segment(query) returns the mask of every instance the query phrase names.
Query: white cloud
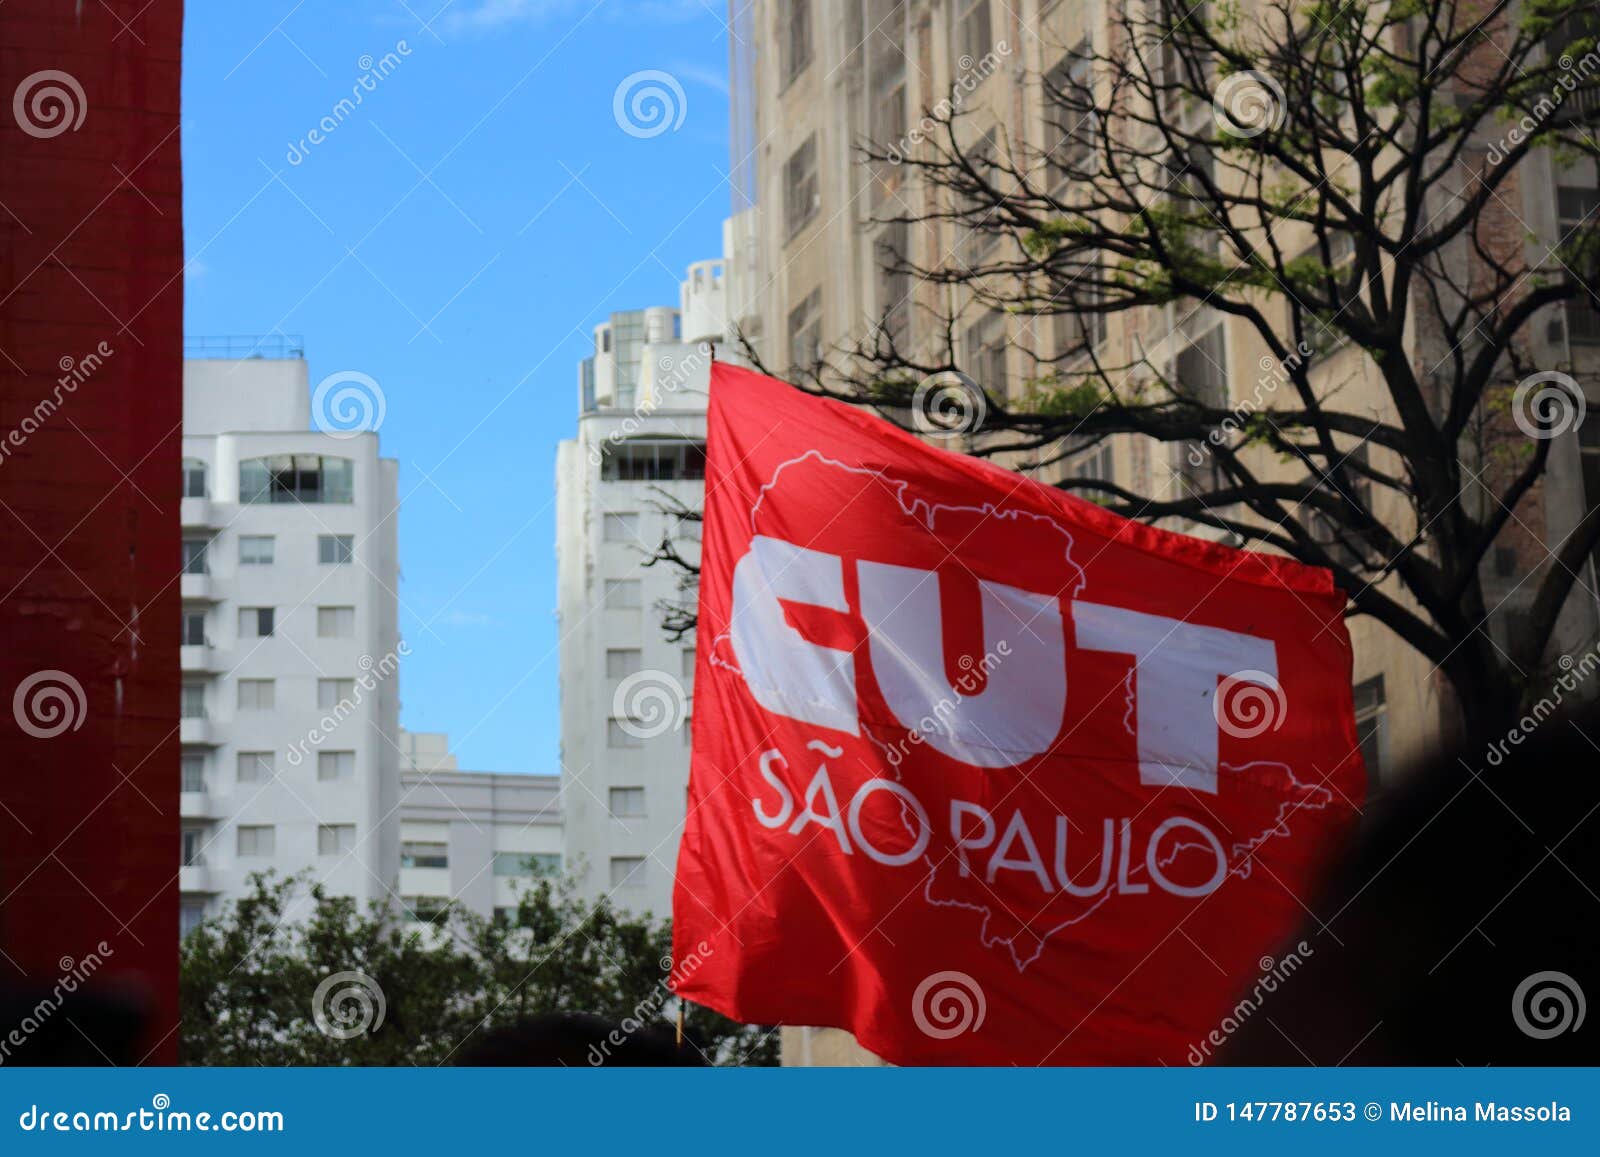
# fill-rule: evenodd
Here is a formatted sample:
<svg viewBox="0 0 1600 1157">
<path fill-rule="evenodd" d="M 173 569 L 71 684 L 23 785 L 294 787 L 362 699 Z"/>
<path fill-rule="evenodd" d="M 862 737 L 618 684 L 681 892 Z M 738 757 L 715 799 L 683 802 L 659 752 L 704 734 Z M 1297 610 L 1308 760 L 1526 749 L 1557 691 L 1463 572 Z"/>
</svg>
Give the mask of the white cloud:
<svg viewBox="0 0 1600 1157">
<path fill-rule="evenodd" d="M 673 65 L 669 71 L 680 78 L 713 90 L 725 96 L 729 95 L 730 90 L 729 81 L 726 73 L 718 70 L 708 69 L 695 65 L 684 63 L 678 63 Z"/>
</svg>

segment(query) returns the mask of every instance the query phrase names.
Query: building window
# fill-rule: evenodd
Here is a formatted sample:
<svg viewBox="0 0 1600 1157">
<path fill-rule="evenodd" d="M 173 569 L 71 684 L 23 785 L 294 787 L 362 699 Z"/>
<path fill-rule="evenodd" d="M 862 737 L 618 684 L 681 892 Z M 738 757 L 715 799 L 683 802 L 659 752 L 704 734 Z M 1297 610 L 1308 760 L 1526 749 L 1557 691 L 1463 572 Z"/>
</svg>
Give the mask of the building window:
<svg viewBox="0 0 1600 1157">
<path fill-rule="evenodd" d="M 182 498 L 207 498 L 207 468 L 205 462 L 191 458 L 185 458 L 182 463 Z"/>
<path fill-rule="evenodd" d="M 319 637 L 347 638 L 355 636 L 355 611 L 353 607 L 342 606 L 340 607 L 319 607 L 317 614 L 317 632 Z"/>
<path fill-rule="evenodd" d="M 246 607 L 239 610 L 239 637 L 244 638 L 263 638 L 272 637 L 274 633 L 275 613 L 274 607 L 260 608 Z"/>
<path fill-rule="evenodd" d="M 349 679 L 330 678 L 317 680 L 317 705 L 319 709 L 326 710 L 336 709 L 342 704 L 350 702 L 354 698 L 355 680 Z"/>
<path fill-rule="evenodd" d="M 603 517 L 603 540 L 609 542 L 639 543 L 640 539 L 640 516 L 636 513 L 605 513 Z"/>
<path fill-rule="evenodd" d="M 692 680 L 695 674 L 696 654 L 695 648 L 689 647 L 682 650 L 680 658 L 680 675 L 685 680 Z"/>
<path fill-rule="evenodd" d="M 645 481 L 702 480 L 705 476 L 705 452 L 703 443 L 680 439 L 646 440 L 640 439 L 605 445 L 602 452 L 601 479 L 607 481 Z"/>
<path fill-rule="evenodd" d="M 197 538 L 195 539 L 184 539 L 182 545 L 183 573 L 190 575 L 208 574 L 208 556 L 209 539 Z"/>
<path fill-rule="evenodd" d="M 911 274 L 904 264 L 909 258 L 909 234 L 906 222 L 894 222 L 886 226 L 875 243 L 874 264 L 877 287 L 877 320 L 891 338 L 898 342 L 904 341 L 908 335 L 913 283 Z"/>
<path fill-rule="evenodd" d="M 822 359 L 822 305 L 821 290 L 819 286 L 806 295 L 788 317 L 788 334 L 791 369 L 804 371 L 816 369 Z"/>
<path fill-rule="evenodd" d="M 866 20 L 875 27 L 866 38 L 870 89 L 869 138 L 879 151 L 897 150 L 902 154 L 911 150 L 911 143 L 907 138 L 907 102 L 904 0 L 893 0 L 886 11 L 869 13 Z M 904 179 L 903 167 L 885 160 L 874 165 L 874 209 L 882 206 L 896 194 Z"/>
<path fill-rule="evenodd" d="M 1068 477 L 1076 479 L 1089 479 L 1111 483 L 1115 482 L 1113 445 L 1111 441 L 1103 438 L 1097 441 L 1091 438 L 1083 438 L 1079 444 L 1081 448 L 1074 451 L 1069 459 Z M 1093 501 L 1097 499 L 1097 492 L 1090 490 L 1080 495 Z"/>
<path fill-rule="evenodd" d="M 1172 387 L 1179 396 L 1195 405 L 1220 409 L 1228 400 L 1224 327 L 1219 323 L 1184 349 L 1174 361 Z M 1211 493 L 1221 488 L 1225 480 L 1211 447 L 1198 440 L 1174 443 L 1178 471 L 1186 496 Z"/>
<path fill-rule="evenodd" d="M 787 0 L 786 4 L 777 6 L 780 20 L 782 84 L 786 85 L 793 81 L 808 65 L 812 57 L 812 16 L 810 0 Z"/>
<path fill-rule="evenodd" d="M 556 853 L 496 852 L 493 858 L 492 875 L 504 877 L 530 877 L 559 875 L 561 868 L 561 856 Z"/>
<path fill-rule="evenodd" d="M 318 540 L 318 563 L 326 565 L 339 565 L 353 562 L 353 535 L 319 535 Z"/>
<path fill-rule="evenodd" d="M 698 542 L 702 540 L 703 518 L 674 514 L 673 537 L 679 541 Z"/>
<path fill-rule="evenodd" d="M 1600 208 L 1600 188 L 1564 186 L 1557 186 L 1558 237 L 1568 240 L 1585 236 Z M 1569 341 L 1581 344 L 1600 343 L 1600 310 L 1592 291 L 1586 291 L 1564 303 Z"/>
<path fill-rule="evenodd" d="M 203 922 L 205 915 L 205 903 L 201 901 L 182 901 L 180 905 L 180 938 L 187 938 Z"/>
<path fill-rule="evenodd" d="M 180 758 L 181 778 L 181 791 L 186 792 L 202 792 L 206 791 L 205 776 L 206 759 L 202 753 L 182 753 Z"/>
<path fill-rule="evenodd" d="M 354 700 L 355 683 L 354 679 L 319 679 L 317 683 L 317 704 L 319 709 L 334 709 L 344 702 L 350 702 Z"/>
<path fill-rule="evenodd" d="M 989 396 L 1003 399 L 1009 396 L 1007 365 L 1007 336 L 1005 315 L 991 311 L 978 323 L 968 328 L 966 334 L 967 360 L 972 378 Z"/>
<path fill-rule="evenodd" d="M 275 773 L 275 757 L 273 751 L 242 751 L 237 754 L 237 781 L 242 784 L 267 782 L 272 779 Z"/>
<path fill-rule="evenodd" d="M 353 463 L 350 459 L 313 455 L 279 455 L 240 462 L 240 501 L 247 504 L 264 503 L 349 503 L 353 501 Z"/>
<path fill-rule="evenodd" d="M 618 648 L 606 650 L 606 673 L 608 678 L 623 678 L 636 673 L 642 670 L 642 650 L 635 648 Z"/>
<path fill-rule="evenodd" d="M 239 679 L 238 684 L 238 707 L 242 710 L 272 710 L 275 706 L 275 685 L 272 679 Z"/>
<path fill-rule="evenodd" d="M 638 733 L 646 729 L 644 725 L 634 720 L 614 719 L 607 720 L 607 746 L 611 748 L 640 748 L 644 744 Z"/>
<path fill-rule="evenodd" d="M 355 752 L 350 750 L 319 751 L 317 767 L 319 781 L 333 781 L 353 778 L 355 766 Z"/>
<path fill-rule="evenodd" d="M 323 824 L 318 826 L 318 855 L 348 854 L 353 851 L 355 846 L 355 826 L 351 824 Z"/>
<path fill-rule="evenodd" d="M 265 857 L 275 854 L 275 828 L 271 825 L 254 825 L 248 826 L 240 825 L 237 830 L 237 854 L 242 857 Z"/>
<path fill-rule="evenodd" d="M 181 617 L 181 646 L 200 646 L 206 644 L 205 627 L 205 612 L 184 611 Z"/>
<path fill-rule="evenodd" d="M 447 918 L 449 906 L 449 898 L 428 896 L 410 896 L 401 898 L 405 917 L 408 921 L 431 924 L 442 924 Z"/>
<path fill-rule="evenodd" d="M 1181 0 L 1177 4 L 1160 6 L 1151 34 L 1159 38 L 1159 43 L 1154 45 L 1155 59 L 1151 72 L 1161 113 L 1169 121 L 1178 119 L 1196 83 L 1210 91 L 1209 78 L 1203 77 L 1197 82 L 1186 71 L 1196 63 L 1192 58 L 1187 62 L 1180 56 L 1178 36 L 1180 28 L 1185 35 L 1193 36 L 1206 21 L 1208 4 L 1203 1 Z"/>
<path fill-rule="evenodd" d="M 274 561 L 274 536 L 258 536 L 242 535 L 239 539 L 239 564 L 244 565 L 271 565 Z"/>
<path fill-rule="evenodd" d="M 444 869 L 449 867 L 448 844 L 444 842 L 430 842 L 408 841 L 401 844 L 401 868 L 412 868 Z"/>
<path fill-rule="evenodd" d="M 1065 185 L 1075 177 L 1082 179 L 1092 170 L 1096 152 L 1096 123 L 1093 112 L 1083 108 L 1092 101 L 1091 82 L 1092 46 L 1087 39 L 1082 41 L 1051 69 L 1045 80 L 1044 140 L 1047 165 L 1054 191 L 1059 196 L 1066 192 Z"/>
<path fill-rule="evenodd" d="M 186 682 L 182 685 L 180 709 L 181 718 L 190 719 L 198 719 L 205 718 L 205 685 L 199 682 Z"/>
<path fill-rule="evenodd" d="M 595 410 L 597 405 L 595 387 L 594 358 L 586 358 L 580 364 L 580 379 L 581 403 L 583 412 L 587 413 Z"/>
<path fill-rule="evenodd" d="M 645 882 L 645 861 L 643 857 L 624 856 L 610 858 L 610 879 L 612 888 L 633 888 L 642 887 Z"/>
<path fill-rule="evenodd" d="M 957 0 L 954 10 L 956 21 L 955 41 L 958 51 L 958 71 L 971 74 L 975 63 L 988 54 L 995 47 L 991 31 L 990 0 Z"/>
<path fill-rule="evenodd" d="M 612 817 L 637 817 L 645 815 L 645 793 L 643 787 L 611 787 L 609 791 L 609 812 Z"/>
<path fill-rule="evenodd" d="M 1054 314 L 1054 333 L 1057 355 L 1064 358 L 1074 351 L 1082 353 L 1099 346 L 1106 340 L 1108 327 L 1107 314 L 1096 307 L 1103 300 L 1101 266 L 1095 262 L 1069 264 L 1063 272 L 1064 279 L 1053 303 L 1058 312 Z"/>
<path fill-rule="evenodd" d="M 1353 691 L 1356 727 L 1360 751 L 1367 770 L 1369 795 L 1381 785 L 1387 751 L 1387 715 L 1384 680 L 1380 675 L 1357 684 Z"/>
<path fill-rule="evenodd" d="M 616 609 L 638 609 L 642 604 L 642 589 L 640 580 L 632 579 L 605 579 L 603 600 L 606 607 Z"/>
<path fill-rule="evenodd" d="M 792 240 L 798 232 L 810 222 L 820 209 L 820 197 L 818 185 L 816 137 L 814 133 L 791 154 L 785 165 L 784 176 L 784 218 L 787 240 Z"/>
<path fill-rule="evenodd" d="M 205 830 L 201 828 L 183 828 L 181 834 L 181 865 L 185 867 L 195 867 L 205 865 L 204 850 L 207 844 Z"/>
</svg>

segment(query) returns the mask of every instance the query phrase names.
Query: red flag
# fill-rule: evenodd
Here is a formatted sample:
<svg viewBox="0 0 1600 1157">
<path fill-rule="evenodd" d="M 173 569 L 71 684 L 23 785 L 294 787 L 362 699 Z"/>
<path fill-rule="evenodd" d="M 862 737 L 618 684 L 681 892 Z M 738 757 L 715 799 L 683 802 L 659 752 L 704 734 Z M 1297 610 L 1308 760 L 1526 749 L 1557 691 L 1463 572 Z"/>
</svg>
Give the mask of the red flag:
<svg viewBox="0 0 1600 1157">
<path fill-rule="evenodd" d="M 743 1022 L 840 1026 L 893 1063 L 1187 1063 L 1209 1053 L 1211 1035 L 1301 920 L 1320 871 L 1352 822 L 1366 783 L 1354 726 L 1344 602 L 1327 571 L 1145 527 L 983 461 L 931 447 L 880 419 L 724 363 L 713 369 L 688 818 L 678 860 L 674 912 L 677 992 Z"/>
</svg>

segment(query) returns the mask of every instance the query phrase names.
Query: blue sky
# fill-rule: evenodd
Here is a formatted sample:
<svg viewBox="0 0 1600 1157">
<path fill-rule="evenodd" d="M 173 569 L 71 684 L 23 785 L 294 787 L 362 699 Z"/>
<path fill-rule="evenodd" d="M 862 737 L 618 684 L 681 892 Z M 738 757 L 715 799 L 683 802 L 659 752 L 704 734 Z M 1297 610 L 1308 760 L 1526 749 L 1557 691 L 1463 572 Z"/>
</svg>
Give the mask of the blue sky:
<svg viewBox="0 0 1600 1157">
<path fill-rule="evenodd" d="M 188 3 L 184 71 L 185 230 L 191 267 L 185 294 L 188 335 L 286 333 L 304 336 L 311 383 L 343 370 L 372 375 L 386 399 L 381 448 L 400 460 L 401 628 L 413 651 L 402 669 L 403 726 L 450 732 L 463 766 L 475 770 L 558 771 L 553 481 L 555 444 L 576 430 L 576 363 L 587 353 L 592 326 L 612 310 L 676 302 L 677 282 L 689 262 L 717 255 L 729 203 L 725 32 L 719 0 L 604 0 L 353 0 L 334 4 L 273 0 L 261 3 Z M 613 98 L 622 79 L 645 69 L 669 73 L 683 91 L 681 124 L 651 136 L 629 135 L 613 115 Z M 333 110 L 388 53 L 397 61 L 343 116 Z M 333 114 L 338 126 L 307 148 L 309 130 Z"/>
</svg>

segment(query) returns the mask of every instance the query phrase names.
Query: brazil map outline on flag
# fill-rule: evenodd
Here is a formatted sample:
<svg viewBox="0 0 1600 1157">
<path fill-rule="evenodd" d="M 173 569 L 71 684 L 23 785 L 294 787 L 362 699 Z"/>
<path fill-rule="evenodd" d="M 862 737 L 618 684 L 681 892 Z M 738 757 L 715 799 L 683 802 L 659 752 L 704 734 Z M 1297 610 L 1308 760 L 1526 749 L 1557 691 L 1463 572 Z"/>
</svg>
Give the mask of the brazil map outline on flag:
<svg viewBox="0 0 1600 1157">
<path fill-rule="evenodd" d="M 998 467 L 929 446 L 878 418 L 719 362 L 713 376 L 700 618 L 689 814 L 680 851 L 674 925 L 677 942 L 712 946 L 704 964 L 674 984 L 680 994 L 746 1021 L 843 1026 L 889 1061 L 940 1063 L 1176 1063 L 1231 1004 L 1236 986 L 1307 916 L 1321 868 L 1346 833 L 1365 788 L 1351 709 L 1343 601 L 1323 571 L 1142 526 Z M 922 1005 L 940 977 L 957 976 L 978 1005 L 953 1033 Z"/>
</svg>

